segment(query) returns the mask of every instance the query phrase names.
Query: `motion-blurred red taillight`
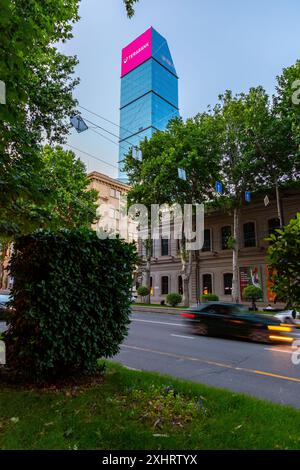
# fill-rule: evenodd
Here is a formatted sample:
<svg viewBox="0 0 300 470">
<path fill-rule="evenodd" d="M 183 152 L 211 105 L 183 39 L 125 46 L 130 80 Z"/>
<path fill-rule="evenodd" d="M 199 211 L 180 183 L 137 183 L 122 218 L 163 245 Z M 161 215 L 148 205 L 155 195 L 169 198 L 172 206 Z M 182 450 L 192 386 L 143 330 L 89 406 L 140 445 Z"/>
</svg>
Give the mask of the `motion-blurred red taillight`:
<svg viewBox="0 0 300 470">
<path fill-rule="evenodd" d="M 181 317 L 182 316 L 186 318 L 195 319 L 196 317 L 196 315 L 192 313 L 184 312 L 185 313 L 181 313 Z"/>
</svg>

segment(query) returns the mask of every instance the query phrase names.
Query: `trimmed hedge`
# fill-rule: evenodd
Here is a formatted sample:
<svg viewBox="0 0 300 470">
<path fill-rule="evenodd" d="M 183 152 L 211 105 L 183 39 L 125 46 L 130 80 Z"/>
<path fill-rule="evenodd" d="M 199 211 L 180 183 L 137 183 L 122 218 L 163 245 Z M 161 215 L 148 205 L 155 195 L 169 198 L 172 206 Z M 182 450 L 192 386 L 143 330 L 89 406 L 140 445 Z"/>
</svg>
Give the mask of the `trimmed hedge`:
<svg viewBox="0 0 300 470">
<path fill-rule="evenodd" d="M 139 286 L 137 290 L 137 294 L 142 297 L 145 297 L 149 295 L 150 293 L 150 291 L 148 287 L 146 286 Z"/>
<path fill-rule="evenodd" d="M 203 294 L 201 297 L 202 302 L 209 301 L 219 301 L 219 297 L 215 294 Z"/>
<path fill-rule="evenodd" d="M 178 293 L 169 293 L 166 298 L 166 300 L 167 304 L 173 307 L 174 307 L 181 303 L 182 301 L 182 295 Z"/>
<path fill-rule="evenodd" d="M 12 304 L 16 310 L 11 315 L 9 329 L 5 336 L 8 366 L 20 372 L 27 373 L 32 377 L 41 377 L 60 376 L 80 371 L 92 373 L 97 369 L 97 360 L 101 357 L 110 357 L 118 353 L 120 344 L 127 333 L 130 309 L 130 293 L 132 285 L 132 273 L 137 260 L 135 246 L 118 239 L 99 239 L 94 231 L 82 229 L 56 231 L 56 233 L 42 230 L 16 240 L 14 253 L 10 265 L 10 270 L 14 280 L 12 292 Z"/>
</svg>

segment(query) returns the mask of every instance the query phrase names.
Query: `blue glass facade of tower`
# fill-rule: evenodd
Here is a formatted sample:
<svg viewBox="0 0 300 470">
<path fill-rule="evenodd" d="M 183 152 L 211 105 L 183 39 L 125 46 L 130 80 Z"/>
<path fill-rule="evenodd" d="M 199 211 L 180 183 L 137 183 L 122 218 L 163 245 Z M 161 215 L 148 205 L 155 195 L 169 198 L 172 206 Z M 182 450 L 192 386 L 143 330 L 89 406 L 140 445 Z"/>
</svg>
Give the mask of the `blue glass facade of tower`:
<svg viewBox="0 0 300 470">
<path fill-rule="evenodd" d="M 178 79 L 169 48 L 167 42 L 155 29 L 151 28 L 151 56 L 135 68 L 121 77 L 120 127 L 119 160 L 119 180 L 127 181 L 126 175 L 123 170 L 123 163 L 124 157 L 129 151 L 132 146 L 137 146 L 145 137 L 150 138 L 156 130 L 164 130 L 169 120 L 179 115 L 178 104 Z"/>
</svg>

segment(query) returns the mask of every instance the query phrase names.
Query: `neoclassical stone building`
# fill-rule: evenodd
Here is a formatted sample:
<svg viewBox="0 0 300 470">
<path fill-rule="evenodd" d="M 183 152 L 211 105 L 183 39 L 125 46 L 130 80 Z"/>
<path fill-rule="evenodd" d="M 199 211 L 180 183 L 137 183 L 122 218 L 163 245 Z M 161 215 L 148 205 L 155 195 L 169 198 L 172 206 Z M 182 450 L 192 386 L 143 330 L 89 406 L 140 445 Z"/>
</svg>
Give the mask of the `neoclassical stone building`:
<svg viewBox="0 0 300 470">
<path fill-rule="evenodd" d="M 264 206 L 264 195 L 260 196 L 256 195 L 250 203 L 244 203 L 241 213 L 239 262 L 239 274 L 240 296 L 244 287 L 250 283 L 255 283 L 261 286 L 263 293 L 262 304 L 272 303 L 274 299 L 270 284 L 268 283 L 266 253 L 268 242 L 264 239 L 279 226 L 275 196 L 269 196 L 270 203 Z M 221 301 L 231 301 L 232 272 L 232 252 L 227 245 L 228 238 L 233 232 L 233 215 L 215 210 L 205 214 L 204 248 L 199 252 L 198 263 L 194 254 L 190 293 L 192 302 L 196 301 L 202 293 L 213 293 L 218 295 Z M 151 267 L 152 302 L 159 302 L 165 299 L 167 294 L 171 292 L 182 292 L 181 264 L 178 252 L 178 241 L 171 237 L 171 239 L 161 239 L 153 241 Z M 300 189 L 287 189 L 282 191 L 281 196 L 282 211 L 285 224 L 300 211 Z M 143 254 L 141 248 L 139 253 Z"/>
</svg>

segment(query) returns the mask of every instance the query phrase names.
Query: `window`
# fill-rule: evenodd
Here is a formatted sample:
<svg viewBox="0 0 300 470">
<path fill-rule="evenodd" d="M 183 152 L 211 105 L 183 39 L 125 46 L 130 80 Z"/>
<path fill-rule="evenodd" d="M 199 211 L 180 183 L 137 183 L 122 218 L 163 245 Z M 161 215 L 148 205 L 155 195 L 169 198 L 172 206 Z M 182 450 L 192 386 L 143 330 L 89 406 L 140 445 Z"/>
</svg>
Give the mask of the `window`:
<svg viewBox="0 0 300 470">
<path fill-rule="evenodd" d="M 182 276 L 180 276 L 182 275 L 178 276 L 178 293 L 182 295 L 183 293 L 183 285 Z"/>
<path fill-rule="evenodd" d="M 211 294 L 212 292 L 212 275 L 210 274 L 204 274 L 202 277 L 202 293 L 205 294 Z"/>
<path fill-rule="evenodd" d="M 169 254 L 169 239 L 165 238 L 162 238 L 161 241 L 161 256 L 168 256 Z"/>
<path fill-rule="evenodd" d="M 225 226 L 221 228 L 221 242 L 222 250 L 228 249 L 228 243 L 229 239 L 231 236 L 231 226 Z"/>
<path fill-rule="evenodd" d="M 117 209 L 111 208 L 110 211 L 110 218 L 115 219 L 119 219 L 119 210 Z"/>
<path fill-rule="evenodd" d="M 279 228 L 280 228 L 280 223 L 279 218 L 273 218 L 268 220 L 268 231 L 269 235 L 276 233 L 276 229 Z"/>
<path fill-rule="evenodd" d="M 233 274 L 231 273 L 226 273 L 223 275 L 224 287 L 224 295 L 231 295 L 232 293 L 232 282 Z"/>
<path fill-rule="evenodd" d="M 168 287 L 169 281 L 168 276 L 162 276 L 161 279 L 161 294 L 164 295 L 168 294 L 168 290 L 170 289 L 168 289 L 169 285 Z"/>
<path fill-rule="evenodd" d="M 117 190 L 113 188 L 111 188 L 110 191 L 110 196 L 115 198 L 119 198 L 120 196 L 120 191 Z"/>
<path fill-rule="evenodd" d="M 255 223 L 253 222 L 248 222 L 243 225 L 244 241 L 244 247 L 254 247 L 256 246 L 256 242 Z"/>
<path fill-rule="evenodd" d="M 154 257 L 155 255 L 154 256 L 155 250 L 154 251 L 155 245 L 155 241 L 153 238 L 151 241 L 150 251 L 151 249 L 151 257 Z"/>
<path fill-rule="evenodd" d="M 204 241 L 202 249 L 203 253 L 205 251 L 211 251 L 211 230 L 209 229 L 205 229 L 204 232 Z"/>
</svg>

